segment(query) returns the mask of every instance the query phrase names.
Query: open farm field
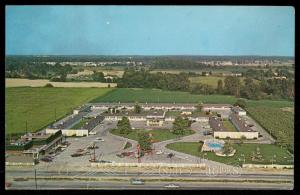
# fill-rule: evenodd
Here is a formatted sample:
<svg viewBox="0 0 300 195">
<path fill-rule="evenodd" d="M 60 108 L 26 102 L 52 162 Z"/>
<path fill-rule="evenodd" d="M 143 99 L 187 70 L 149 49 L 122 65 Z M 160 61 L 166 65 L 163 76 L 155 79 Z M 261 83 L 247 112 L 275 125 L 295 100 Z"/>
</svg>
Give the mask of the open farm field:
<svg viewBox="0 0 300 195">
<path fill-rule="evenodd" d="M 103 95 L 112 89 L 105 88 L 107 89 L 89 88 L 40 88 L 20 87 L 15 88 L 5 88 L 5 134 L 16 133 L 25 133 L 26 123 L 27 120 L 28 131 L 33 132 L 47 125 L 55 120 L 55 109 L 56 111 L 56 117 L 57 119 L 64 116 L 78 106 L 89 101 L 94 98 Z"/>
<path fill-rule="evenodd" d="M 223 81 L 223 85 L 224 85 L 224 81 L 226 77 L 216 76 L 201 76 L 197 77 L 191 77 L 189 78 L 190 82 L 190 85 L 194 85 L 199 83 L 204 84 L 210 85 L 211 86 L 215 88 L 217 88 L 218 81 L 221 80 Z M 239 77 L 242 83 L 244 81 L 245 77 Z M 259 84 L 260 81 L 258 80 L 254 80 L 254 84 L 255 83 Z"/>
<path fill-rule="evenodd" d="M 112 91 L 106 95 L 95 99 L 90 102 L 135 102 L 137 101 L 141 103 L 147 103 L 145 102 L 152 103 L 198 103 L 200 100 L 204 103 L 227 103 L 232 104 L 236 102 L 236 98 L 232 96 L 220 95 L 195 95 L 188 92 L 170 91 L 166 91 L 157 89 L 127 88 L 117 88 Z"/>
<path fill-rule="evenodd" d="M 246 111 L 247 110 L 250 116 L 254 119 L 265 129 L 274 137 L 279 141 L 287 142 L 290 146 L 289 148 L 293 151 L 294 135 L 294 114 L 288 111 L 284 111 L 283 112 L 281 108 L 272 107 L 268 107 L 264 106 L 260 107 L 256 106 L 258 107 L 247 107 Z"/>
<path fill-rule="evenodd" d="M 8 79 L 8 77 L 5 81 L 5 86 L 8 87 L 42 87 L 46 85 L 48 83 L 52 84 L 55 87 L 68 87 L 72 88 L 76 87 L 88 88 L 92 87 L 99 88 L 104 88 L 108 87 L 108 83 L 92 82 L 50 82 L 49 80 L 43 79 L 34 80 L 24 79 Z M 116 87 L 116 83 L 110 83 L 110 87 Z"/>
<path fill-rule="evenodd" d="M 121 77 L 122 77 L 122 76 L 124 72 L 124 67 L 84 67 L 85 71 L 93 73 L 93 71 L 96 71 L 103 72 L 105 76 L 108 75 L 116 76 Z"/>
</svg>

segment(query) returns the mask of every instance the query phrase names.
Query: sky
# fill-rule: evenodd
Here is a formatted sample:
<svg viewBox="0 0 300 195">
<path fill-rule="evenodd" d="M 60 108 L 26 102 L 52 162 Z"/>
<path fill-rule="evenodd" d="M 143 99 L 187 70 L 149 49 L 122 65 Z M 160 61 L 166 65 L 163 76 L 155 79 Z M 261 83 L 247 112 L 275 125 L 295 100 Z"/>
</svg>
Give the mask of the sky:
<svg viewBox="0 0 300 195">
<path fill-rule="evenodd" d="M 293 7 L 281 6 L 48 6 L 6 6 L 6 36 L 5 40 L 6 46 L 6 55 L 252 55 L 275 56 L 294 56 L 295 24 L 295 12 Z"/>
</svg>

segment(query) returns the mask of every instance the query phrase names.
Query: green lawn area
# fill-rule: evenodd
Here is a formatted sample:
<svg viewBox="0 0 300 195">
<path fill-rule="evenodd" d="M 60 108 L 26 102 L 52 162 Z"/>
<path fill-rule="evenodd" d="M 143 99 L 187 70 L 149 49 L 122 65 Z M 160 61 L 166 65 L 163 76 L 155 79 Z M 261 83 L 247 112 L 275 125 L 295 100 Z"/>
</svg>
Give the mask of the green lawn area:
<svg viewBox="0 0 300 195">
<path fill-rule="evenodd" d="M 231 122 L 232 121 L 227 120 L 223 120 L 225 121 L 222 121 L 224 128 L 230 132 L 233 132 L 238 131 L 235 127 Z"/>
<path fill-rule="evenodd" d="M 167 91 L 156 89 L 145 89 L 139 88 L 135 89 L 131 88 L 117 88 L 119 89 L 114 89 L 110 92 L 105 95 L 95 99 L 90 102 L 119 102 L 123 103 L 130 102 L 135 102 L 137 101 L 141 103 L 171 103 L 199 103 L 200 100 L 204 103 L 226 103 L 231 104 L 235 103 L 237 99 L 233 96 L 221 95 L 200 95 L 190 94 L 189 92 L 171 91 Z"/>
<path fill-rule="evenodd" d="M 54 121 L 55 116 L 55 108 L 56 110 L 56 117 L 57 119 L 64 116 L 78 106 L 88 102 L 96 97 L 103 95 L 112 89 L 105 88 L 53 88 L 33 87 L 35 88 L 27 87 L 16 87 L 14 88 L 5 88 L 5 134 L 18 133 L 25 133 L 26 121 L 28 125 L 28 131 L 33 132 L 49 124 Z"/>
<path fill-rule="evenodd" d="M 192 86 L 199 83 L 204 84 L 206 84 L 212 86 L 213 88 L 217 88 L 218 80 L 222 80 L 223 81 L 223 85 L 224 85 L 224 81 L 226 77 L 216 76 L 200 76 L 198 77 L 191 77 L 189 78 L 191 86 Z M 244 81 L 245 77 L 239 77 L 241 81 Z M 255 80 L 253 81 L 258 84 L 261 81 Z"/>
<path fill-rule="evenodd" d="M 229 157 L 221 157 L 217 156 L 212 152 L 199 152 L 199 147 L 202 147 L 202 143 L 194 142 L 179 142 L 173 143 L 167 145 L 166 147 L 173 150 L 189 154 L 194 156 L 201 157 L 205 156 L 205 158 L 211 160 L 228 164 L 235 164 L 233 165 L 241 164 L 244 159 L 241 155 L 244 154 L 245 158 L 245 163 L 262 164 L 272 164 L 272 156 L 275 160 L 273 164 L 293 164 L 292 160 L 293 158 L 287 151 L 286 149 L 283 149 L 278 146 L 274 145 L 264 144 L 240 144 L 242 145 L 234 144 L 233 146 L 236 150 L 235 156 Z M 251 157 L 252 153 L 256 151 L 256 147 L 259 147 L 264 160 L 260 162 L 252 161 Z M 275 159 L 273 155 L 276 155 Z M 240 157 L 240 162 L 239 160 Z"/>
<path fill-rule="evenodd" d="M 70 129 L 79 129 L 89 121 L 90 119 L 83 118 L 85 119 L 81 119 L 80 122 L 71 127 Z"/>
<path fill-rule="evenodd" d="M 165 129 L 149 130 L 149 131 L 138 129 L 133 130 L 132 132 L 126 135 L 127 134 L 120 134 L 119 130 L 117 129 L 114 129 L 110 130 L 111 133 L 119 136 L 128 138 L 134 140 L 138 141 L 138 132 L 147 132 L 152 134 L 153 138 L 152 137 L 153 142 L 158 142 L 167 140 L 172 139 L 174 139 L 178 137 L 183 137 L 181 136 L 179 136 L 172 133 L 167 129 Z M 195 133 L 194 131 L 190 130 L 188 131 L 186 131 L 186 132 L 183 136 L 191 135 L 191 134 Z"/>
</svg>

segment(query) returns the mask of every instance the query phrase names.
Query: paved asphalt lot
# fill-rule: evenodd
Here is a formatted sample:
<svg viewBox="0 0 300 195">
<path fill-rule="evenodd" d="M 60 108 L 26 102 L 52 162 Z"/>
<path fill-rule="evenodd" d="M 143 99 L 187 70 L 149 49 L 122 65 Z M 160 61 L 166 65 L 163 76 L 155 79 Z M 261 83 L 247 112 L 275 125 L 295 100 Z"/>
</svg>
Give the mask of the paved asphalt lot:
<svg viewBox="0 0 300 195">
<path fill-rule="evenodd" d="M 136 147 L 137 143 L 136 141 L 110 134 L 108 130 L 115 128 L 117 123 L 116 121 L 103 121 L 103 124 L 96 126 L 94 130 L 98 134 L 85 137 L 70 137 L 66 139 L 72 144 L 54 158 L 53 162 L 49 163 L 41 162 L 38 166 L 44 167 L 45 166 L 55 166 L 59 164 L 78 165 L 86 166 L 90 165 L 89 159 L 92 157 L 92 154 L 86 154 L 85 156 L 75 157 L 71 157 L 71 154 L 75 153 L 79 149 L 84 149 L 94 143 L 99 147 L 95 152 L 96 158 L 99 160 L 107 160 L 113 162 L 138 162 L 134 155 L 128 157 L 120 158 L 115 155 L 125 151 L 131 151 L 136 152 Z M 227 166 L 221 163 L 206 160 L 186 154 L 170 150 L 164 147 L 168 144 L 176 142 L 198 142 L 196 141 L 212 138 L 212 135 L 203 136 L 203 131 L 206 131 L 205 126 L 209 126 L 208 122 L 194 122 L 191 127 L 196 133 L 192 135 L 183 137 L 179 139 L 168 140 L 153 144 L 154 152 L 141 158 L 141 162 L 154 163 L 194 163 L 205 162 L 209 166 Z M 269 143 L 271 138 L 268 134 L 263 132 L 264 130 L 249 117 L 245 117 L 250 123 L 254 124 L 254 128 L 263 133 L 263 137 L 251 142 L 260 143 Z M 145 122 L 132 122 L 131 124 L 133 128 L 148 128 Z M 172 123 L 167 121 L 162 128 L 172 128 Z M 125 150 L 123 149 L 128 140 L 133 146 Z M 167 155 L 172 152 L 176 155 L 172 158 L 167 158 Z M 105 142 L 95 140 L 100 136 Z M 162 154 L 155 154 L 159 150 L 163 152 Z M 224 116 L 229 113 L 225 112 L 220 114 Z M 85 150 L 91 153 L 94 152 L 93 150 Z M 248 143 L 252 141 L 244 141 Z"/>
<path fill-rule="evenodd" d="M 125 190 L 136 189 L 152 189 L 150 190 L 159 189 L 165 190 L 196 189 L 205 190 L 209 189 L 218 190 L 230 189 L 234 190 L 241 189 L 247 189 L 260 190 L 269 189 L 286 190 L 290 190 L 294 188 L 292 183 L 275 184 L 277 183 L 242 183 L 230 182 L 226 183 L 216 182 L 168 182 L 164 181 L 156 182 L 147 182 L 143 185 L 133 185 L 128 181 L 93 181 L 71 180 L 38 180 L 36 187 L 34 179 L 26 181 L 22 182 L 13 182 L 12 186 L 7 189 L 78 189 L 82 190 L 99 189 Z M 177 185 L 177 188 L 166 188 L 165 186 L 172 183 Z"/>
</svg>

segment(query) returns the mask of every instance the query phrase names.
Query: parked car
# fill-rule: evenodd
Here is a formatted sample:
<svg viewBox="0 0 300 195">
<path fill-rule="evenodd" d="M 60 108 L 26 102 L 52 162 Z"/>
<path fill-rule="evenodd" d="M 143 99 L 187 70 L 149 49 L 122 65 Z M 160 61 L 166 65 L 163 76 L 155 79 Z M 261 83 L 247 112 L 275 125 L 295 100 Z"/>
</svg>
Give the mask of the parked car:
<svg viewBox="0 0 300 195">
<path fill-rule="evenodd" d="M 101 160 L 98 162 L 103 163 L 113 163 L 111 161 Z"/>
<path fill-rule="evenodd" d="M 160 150 L 159 150 L 155 152 L 157 153 L 155 154 L 159 155 L 164 153 Z"/>
<path fill-rule="evenodd" d="M 28 178 L 14 178 L 14 181 L 28 181 Z"/>
<path fill-rule="evenodd" d="M 169 184 L 164 186 L 166 188 L 179 188 L 181 186 L 174 184 Z"/>
<path fill-rule="evenodd" d="M 48 157 L 44 157 L 40 159 L 41 161 L 46 162 L 52 162 L 52 158 Z"/>
<path fill-rule="evenodd" d="M 12 183 L 8 182 L 5 182 L 5 188 L 7 188 L 11 187 Z"/>
<path fill-rule="evenodd" d="M 212 132 L 210 131 L 204 131 L 203 134 L 204 136 L 211 135 L 212 135 Z"/>
<path fill-rule="evenodd" d="M 77 157 L 82 156 L 82 154 L 76 153 L 75 153 L 70 156 L 72 157 Z"/>
<path fill-rule="evenodd" d="M 132 185 L 144 185 L 145 183 L 145 181 L 141 179 L 134 178 L 133 177 L 130 181 Z"/>
<path fill-rule="evenodd" d="M 90 134 L 88 135 L 94 135 L 98 134 L 94 131 L 92 131 L 88 133 Z"/>
<path fill-rule="evenodd" d="M 121 154 L 116 154 L 116 156 L 120 158 L 124 158 L 125 156 Z"/>
<path fill-rule="evenodd" d="M 175 156 L 175 154 L 171 153 L 170 152 L 167 156 L 167 158 L 171 158 Z"/>
<path fill-rule="evenodd" d="M 102 142 L 104 142 L 104 138 L 103 140 L 101 137 L 99 137 L 97 138 L 95 139 Z"/>
<path fill-rule="evenodd" d="M 98 149 L 100 147 L 96 146 L 89 146 L 88 149 Z"/>
</svg>

